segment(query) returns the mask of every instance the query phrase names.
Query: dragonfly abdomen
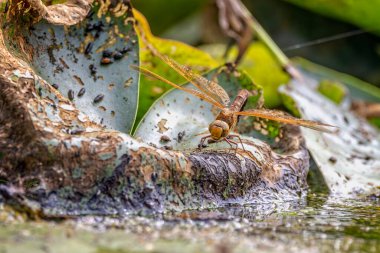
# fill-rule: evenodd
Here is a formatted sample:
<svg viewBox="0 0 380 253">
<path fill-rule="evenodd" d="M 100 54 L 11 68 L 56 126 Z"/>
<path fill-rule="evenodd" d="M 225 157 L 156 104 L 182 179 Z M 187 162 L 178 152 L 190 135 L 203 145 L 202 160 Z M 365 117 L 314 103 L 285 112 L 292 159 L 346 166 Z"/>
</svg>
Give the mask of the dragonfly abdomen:
<svg viewBox="0 0 380 253">
<path fill-rule="evenodd" d="M 231 104 L 229 109 L 233 112 L 238 112 L 242 110 L 249 96 L 249 94 L 248 90 L 244 89 L 242 90 L 240 90 L 238 94 L 234 100 Z"/>
</svg>

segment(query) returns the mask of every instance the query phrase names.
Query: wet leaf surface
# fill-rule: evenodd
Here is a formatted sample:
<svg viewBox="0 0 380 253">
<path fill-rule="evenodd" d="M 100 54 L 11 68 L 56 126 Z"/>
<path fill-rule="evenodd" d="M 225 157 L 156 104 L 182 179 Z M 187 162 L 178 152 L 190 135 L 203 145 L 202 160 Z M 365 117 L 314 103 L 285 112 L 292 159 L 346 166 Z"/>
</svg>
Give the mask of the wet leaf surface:
<svg viewBox="0 0 380 253">
<path fill-rule="evenodd" d="M 59 26 L 42 21 L 34 25 L 26 36 L 28 41 L 34 48 L 31 63 L 35 70 L 47 81 L 54 85 L 62 95 L 67 97 L 84 113 L 93 121 L 106 127 L 128 133 L 132 128 L 136 113 L 138 100 L 138 88 L 139 78 L 138 73 L 129 70 L 129 64 L 139 65 L 139 48 L 137 36 L 133 28 L 132 10 L 126 6 L 115 12 L 107 11 L 100 3 L 96 2 L 85 20 L 74 26 Z"/>
<path fill-rule="evenodd" d="M 328 199 L 324 194 L 310 194 L 307 199 L 295 203 L 240 206 L 229 206 L 224 208 L 204 210 L 191 210 L 179 213 L 169 212 L 162 215 L 150 217 L 136 217 L 132 216 L 125 218 L 99 217 L 82 217 L 75 221 L 67 221 L 56 223 L 52 221 L 23 223 L 10 219 L 0 224 L 0 250 L 6 252 L 42 252 L 46 251 L 61 252 L 100 252 L 104 253 L 123 252 L 208 252 L 212 253 L 219 252 L 241 253 L 250 252 L 348 252 L 378 252 L 380 245 L 378 238 L 380 234 L 379 227 L 379 203 L 366 200 L 346 200 Z M 0 205 L 0 218 L 2 213 Z"/>
<path fill-rule="evenodd" d="M 288 86 L 281 87 L 281 92 L 292 98 L 304 118 L 311 120 L 318 120 L 339 127 L 339 132 L 335 134 L 320 133 L 306 129 L 301 129 L 306 140 L 306 144 L 323 175 L 326 183 L 333 195 L 356 196 L 374 194 L 379 194 L 379 190 L 380 182 L 379 178 L 380 154 L 380 133 L 365 120 L 355 115 L 350 109 L 349 103 L 336 104 L 316 91 L 320 82 L 328 77 L 320 72 L 302 70 L 304 79 L 300 81 L 294 81 Z M 367 94 L 367 96 L 376 96 L 376 94 Z"/>
</svg>

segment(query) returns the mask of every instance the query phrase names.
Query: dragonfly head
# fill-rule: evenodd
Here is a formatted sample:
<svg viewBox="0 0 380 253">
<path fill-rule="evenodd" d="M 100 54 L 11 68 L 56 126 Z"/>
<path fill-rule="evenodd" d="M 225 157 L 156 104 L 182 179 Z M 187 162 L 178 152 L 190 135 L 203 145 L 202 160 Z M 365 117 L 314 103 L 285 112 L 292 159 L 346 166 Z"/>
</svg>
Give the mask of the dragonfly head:
<svg viewBox="0 0 380 253">
<path fill-rule="evenodd" d="M 211 135 L 211 138 L 215 140 L 219 140 L 220 139 L 228 136 L 230 130 L 229 125 L 225 122 L 220 120 L 216 120 L 209 125 L 209 131 Z"/>
</svg>

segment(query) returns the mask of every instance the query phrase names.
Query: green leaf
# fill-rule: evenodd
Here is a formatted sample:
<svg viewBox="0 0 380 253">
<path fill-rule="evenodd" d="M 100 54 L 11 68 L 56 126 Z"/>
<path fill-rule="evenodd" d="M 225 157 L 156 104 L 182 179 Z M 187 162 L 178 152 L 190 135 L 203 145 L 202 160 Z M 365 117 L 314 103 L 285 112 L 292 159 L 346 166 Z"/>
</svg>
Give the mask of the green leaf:
<svg viewBox="0 0 380 253">
<path fill-rule="evenodd" d="M 347 94 L 347 92 L 345 88 L 341 83 L 335 81 L 327 80 L 327 79 L 321 81 L 318 86 L 318 91 L 326 97 L 328 98 L 332 101 L 337 104 L 339 104 L 343 101 Z"/>
<path fill-rule="evenodd" d="M 138 96 L 138 85 L 139 77 L 138 73 L 130 71 L 129 64 L 139 65 L 139 49 L 138 40 L 133 27 L 133 22 L 128 22 L 128 18 L 132 17 L 132 12 L 130 8 L 116 13 L 106 10 L 101 10 L 98 2 L 95 2 L 92 9 L 86 20 L 75 26 L 66 27 L 55 25 L 42 21 L 33 26 L 27 37 L 29 43 L 35 47 L 31 64 L 42 77 L 50 83 L 56 85 L 61 94 L 72 100 L 76 107 L 94 121 L 100 123 L 106 127 L 127 133 L 131 131 L 137 110 Z M 50 96 L 41 91 L 41 96 Z M 105 64 L 109 60 L 113 63 Z M 54 96 L 49 98 L 54 100 Z M 108 53 L 107 57 L 103 56 Z"/>
<path fill-rule="evenodd" d="M 238 68 L 246 71 L 255 83 L 263 88 L 264 102 L 266 107 L 270 108 L 279 107 L 282 103 L 281 98 L 278 92 L 278 86 L 285 84 L 289 81 L 289 76 L 284 71 L 276 59 L 262 42 L 255 42 L 250 45 Z M 210 45 L 202 46 L 201 49 L 209 53 L 222 64 L 225 62 L 223 55 L 225 51 L 225 45 L 220 45 L 216 44 L 214 45 Z M 226 59 L 232 61 L 237 56 L 237 49 L 233 48 Z"/>
<path fill-rule="evenodd" d="M 292 62 L 300 69 L 310 73 L 318 80 L 334 80 L 346 86 L 353 98 L 358 99 L 362 99 L 367 101 L 376 102 L 380 102 L 380 89 L 375 86 L 347 74 L 336 71 L 320 65 L 314 63 L 302 58 L 293 58 Z"/>
<path fill-rule="evenodd" d="M 367 30 L 375 33 L 380 34 L 380 20 L 378 16 L 380 9 L 380 0 L 363 0 L 359 1 L 351 0 L 336 0 L 332 1 L 320 0 L 310 0 L 306 1 L 302 0 L 285 0 L 287 1 L 326 16 L 332 17 L 354 24 Z"/>
</svg>

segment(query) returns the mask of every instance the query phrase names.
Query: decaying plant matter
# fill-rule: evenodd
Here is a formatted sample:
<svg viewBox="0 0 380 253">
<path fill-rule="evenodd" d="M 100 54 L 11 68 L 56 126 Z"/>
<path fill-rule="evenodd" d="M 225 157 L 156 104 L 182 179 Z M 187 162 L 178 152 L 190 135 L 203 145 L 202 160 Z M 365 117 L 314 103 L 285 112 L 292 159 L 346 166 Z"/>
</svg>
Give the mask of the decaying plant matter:
<svg viewBox="0 0 380 253">
<path fill-rule="evenodd" d="M 162 211 L 170 209 L 199 208 L 234 203 L 262 202 L 273 200 L 296 199 L 306 190 L 306 179 L 309 163 L 309 157 L 298 127 L 287 127 L 283 129 L 283 137 L 278 144 L 282 154 L 277 153 L 267 144 L 248 137 L 245 145 L 247 152 L 230 153 L 225 150 L 180 152 L 156 148 L 136 140 L 126 133 L 109 128 L 101 122 L 94 121 L 78 107 L 70 94 L 66 97 L 58 91 L 56 86 L 43 79 L 30 65 L 37 56 L 37 49 L 33 50 L 21 27 L 16 27 L 21 21 L 12 16 L 14 8 L 9 8 L 6 14 L 7 20 L 2 19 L 2 26 L 6 23 L 8 28 L 0 30 L 0 75 L 0 176 L 2 184 L 0 188 L 2 198 L 15 206 L 43 216 L 61 216 L 85 214 L 123 214 L 135 211 Z M 91 1 L 69 2 L 59 7 L 45 7 L 41 1 L 11 1 L 12 7 L 29 5 L 36 13 L 27 12 L 36 23 L 42 17 L 48 22 L 55 24 L 73 25 L 87 16 Z M 119 10 L 126 10 L 129 22 L 133 19 L 130 2 L 99 1 L 94 3 L 95 7 L 117 16 Z M 87 50 L 82 51 L 78 50 L 76 54 L 87 54 Z M 84 84 L 88 92 L 91 87 Z M 79 67 L 75 71 L 85 71 Z M 132 21 L 125 24 L 131 26 Z M 54 11 L 59 9 L 59 15 Z M 101 67 L 102 61 L 96 67 Z M 124 37 L 126 41 L 132 39 Z"/>
</svg>

